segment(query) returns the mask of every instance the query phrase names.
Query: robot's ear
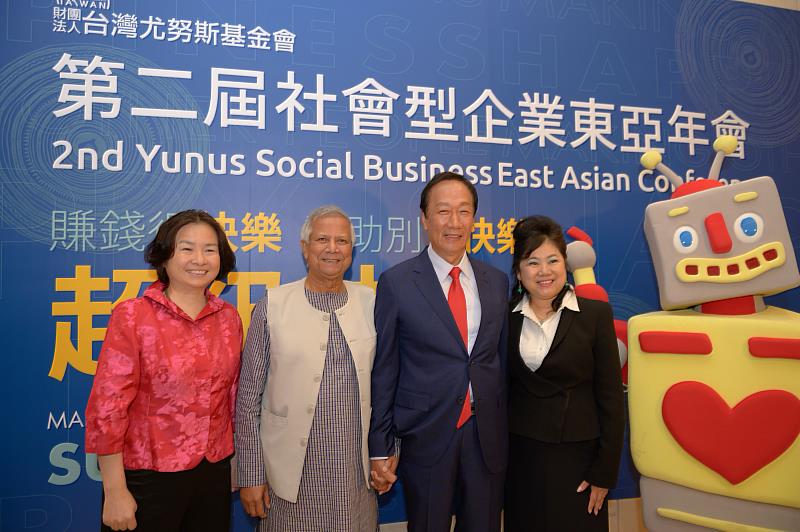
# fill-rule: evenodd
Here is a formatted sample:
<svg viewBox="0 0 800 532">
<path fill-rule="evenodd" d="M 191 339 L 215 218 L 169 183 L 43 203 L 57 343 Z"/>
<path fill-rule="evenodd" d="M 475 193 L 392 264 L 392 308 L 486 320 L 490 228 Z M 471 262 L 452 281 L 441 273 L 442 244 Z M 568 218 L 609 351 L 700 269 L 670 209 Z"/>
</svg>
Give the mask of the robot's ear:
<svg viewBox="0 0 800 532">
<path fill-rule="evenodd" d="M 588 243 L 591 247 L 593 244 L 591 237 L 587 233 L 576 226 L 572 226 L 566 230 L 566 234 L 575 240 L 582 241 Z"/>
<path fill-rule="evenodd" d="M 573 274 L 578 271 L 583 269 L 587 269 L 591 270 L 594 266 L 596 262 L 596 255 L 592 246 L 588 243 L 581 240 L 571 242 L 567 246 L 567 269 Z"/>
<path fill-rule="evenodd" d="M 738 141 L 733 135 L 722 135 L 717 138 L 713 144 L 713 147 L 716 152 L 715 157 L 708 175 L 708 179 L 713 180 L 718 180 L 722 163 L 726 155 L 733 153 L 736 149 L 738 145 Z"/>
<path fill-rule="evenodd" d="M 662 156 L 658 151 L 653 150 L 645 152 L 640 159 L 641 165 L 647 169 L 652 170 L 656 169 L 666 176 L 670 182 L 676 189 L 683 184 L 682 178 L 669 168 L 662 163 Z"/>
<path fill-rule="evenodd" d="M 609 300 L 607 292 L 596 281 L 593 269 L 596 263 L 596 255 L 591 237 L 584 231 L 572 225 L 565 233 L 576 240 L 567 244 L 567 270 L 572 273 L 575 284 L 575 291 L 578 296 L 590 299 L 608 302 Z"/>
</svg>

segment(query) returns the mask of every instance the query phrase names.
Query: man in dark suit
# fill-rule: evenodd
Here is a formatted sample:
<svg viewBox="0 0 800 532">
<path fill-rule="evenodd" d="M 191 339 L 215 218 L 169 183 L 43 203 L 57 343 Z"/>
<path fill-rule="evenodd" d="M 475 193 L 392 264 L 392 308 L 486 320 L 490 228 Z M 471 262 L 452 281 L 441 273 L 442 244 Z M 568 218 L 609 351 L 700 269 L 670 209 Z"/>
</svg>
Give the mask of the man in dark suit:
<svg viewBox="0 0 800 532">
<path fill-rule="evenodd" d="M 466 244 L 471 237 L 478 200 L 474 185 L 458 174 L 446 172 L 438 174 L 423 189 L 420 203 L 421 219 L 431 244 L 421 254 L 384 272 L 378 281 L 375 312 L 377 347 L 372 376 L 372 412 L 369 442 L 374 484 L 379 491 L 388 490 L 396 464 L 397 441 L 402 442 L 399 474 L 403 485 L 410 531 L 450 531 L 452 508 L 456 511 L 456 531 L 499 532 L 507 453 L 506 353 L 508 277 L 502 272 L 466 255 Z"/>
</svg>

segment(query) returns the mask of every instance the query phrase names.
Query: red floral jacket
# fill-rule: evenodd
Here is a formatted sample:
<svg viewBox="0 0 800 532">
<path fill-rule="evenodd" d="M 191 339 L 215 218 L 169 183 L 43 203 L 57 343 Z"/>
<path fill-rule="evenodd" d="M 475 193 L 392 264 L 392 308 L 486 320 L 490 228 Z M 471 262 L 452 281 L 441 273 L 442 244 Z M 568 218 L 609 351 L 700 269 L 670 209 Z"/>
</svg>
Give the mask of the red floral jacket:
<svg viewBox="0 0 800 532">
<path fill-rule="evenodd" d="M 191 469 L 205 457 L 212 463 L 233 454 L 233 420 L 242 341 L 242 325 L 236 308 L 207 292 L 208 303 L 194 321 L 164 294 L 165 285 L 157 281 L 147 288 L 142 297 L 122 302 L 114 309 L 110 318 L 86 412 L 86 452 L 104 455 L 122 452 L 125 468 L 171 472 Z"/>
</svg>

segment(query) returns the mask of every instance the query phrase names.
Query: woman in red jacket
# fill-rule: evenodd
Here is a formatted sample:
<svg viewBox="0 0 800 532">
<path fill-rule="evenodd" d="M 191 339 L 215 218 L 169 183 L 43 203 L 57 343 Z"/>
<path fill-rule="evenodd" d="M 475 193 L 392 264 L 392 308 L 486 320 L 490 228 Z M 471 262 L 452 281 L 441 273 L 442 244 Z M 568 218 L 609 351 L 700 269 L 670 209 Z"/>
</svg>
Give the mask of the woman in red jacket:
<svg viewBox="0 0 800 532">
<path fill-rule="evenodd" d="M 204 211 L 190 210 L 176 214 L 163 223 L 145 251 L 145 260 L 156 269 L 159 279 L 148 287 L 142 297 L 121 302 L 111 314 L 86 412 L 86 451 L 97 454 L 103 481 L 102 530 L 173 531 L 206 530 L 216 532 L 230 530 L 230 458 L 233 453 L 232 423 L 242 340 L 242 324 L 235 308 L 207 291 L 213 280 L 225 278 L 235 265 L 235 257 L 219 224 Z"/>
</svg>

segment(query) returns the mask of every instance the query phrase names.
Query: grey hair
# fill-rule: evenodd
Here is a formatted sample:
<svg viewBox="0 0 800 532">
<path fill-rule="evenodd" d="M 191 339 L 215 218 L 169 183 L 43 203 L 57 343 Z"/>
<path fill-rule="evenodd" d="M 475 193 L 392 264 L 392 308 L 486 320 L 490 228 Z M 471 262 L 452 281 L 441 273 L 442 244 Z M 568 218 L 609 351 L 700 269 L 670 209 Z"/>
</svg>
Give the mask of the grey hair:
<svg viewBox="0 0 800 532">
<path fill-rule="evenodd" d="M 351 219 L 343 209 L 335 205 L 325 205 L 315 209 L 308 214 L 301 228 L 300 235 L 302 241 L 308 242 L 311 234 L 311 229 L 314 222 L 321 218 L 332 216 L 340 216 L 346 219 L 350 225 L 351 243 L 355 244 L 355 231 Z"/>
</svg>

